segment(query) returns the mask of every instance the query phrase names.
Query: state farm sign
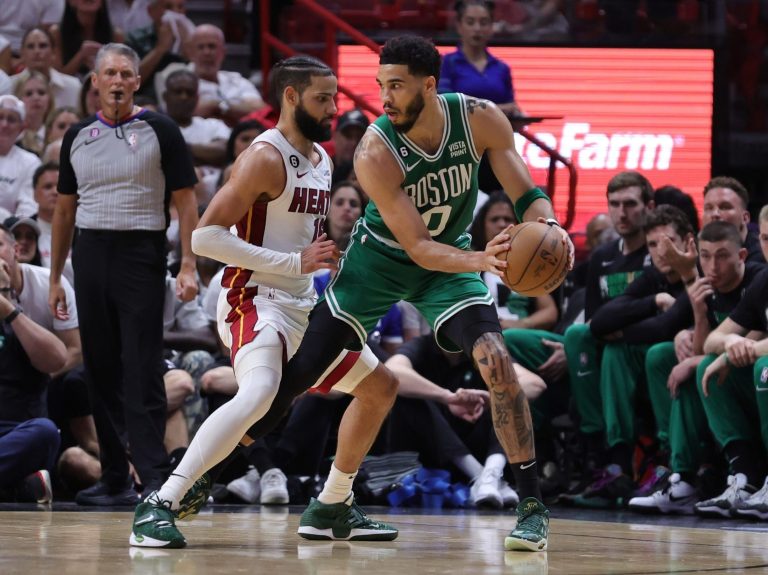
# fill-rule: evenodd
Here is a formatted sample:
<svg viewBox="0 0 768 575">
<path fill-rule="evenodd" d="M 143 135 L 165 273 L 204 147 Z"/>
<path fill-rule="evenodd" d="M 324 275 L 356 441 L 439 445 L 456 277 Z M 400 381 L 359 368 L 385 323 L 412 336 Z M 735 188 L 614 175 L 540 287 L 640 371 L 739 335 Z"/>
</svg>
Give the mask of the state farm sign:
<svg viewBox="0 0 768 575">
<path fill-rule="evenodd" d="M 691 195 L 701 208 L 701 190 L 710 176 L 713 81 L 713 51 L 705 50 L 583 48 L 495 48 L 490 51 L 511 66 L 517 102 L 527 114 L 533 116 L 560 116 L 564 118 L 530 125 L 527 129 L 545 144 L 555 149 L 575 164 L 579 175 L 576 218 L 572 229 L 582 231 L 591 215 L 606 210 L 605 188 L 608 181 L 616 172 L 629 169 L 642 171 L 656 187 L 668 184 L 676 185 Z M 365 48 L 354 46 L 339 46 L 340 81 L 365 97 L 375 108 L 380 109 L 376 76 L 378 57 Z M 516 135 L 517 148 L 537 183 L 545 184 L 549 157 L 520 135 Z M 564 216 L 567 198 L 567 173 L 559 165 L 554 205 L 559 216 Z M 351 106 L 347 98 L 339 98 L 342 112 Z M 439 47 L 442 53 L 454 50 L 451 46 Z"/>
</svg>

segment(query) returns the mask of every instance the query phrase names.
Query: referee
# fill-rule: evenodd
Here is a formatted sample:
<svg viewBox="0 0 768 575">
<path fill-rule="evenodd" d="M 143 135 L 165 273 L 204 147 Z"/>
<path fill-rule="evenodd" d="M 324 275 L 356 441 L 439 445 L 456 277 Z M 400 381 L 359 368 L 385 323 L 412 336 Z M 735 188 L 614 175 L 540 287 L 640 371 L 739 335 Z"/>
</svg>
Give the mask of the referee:
<svg viewBox="0 0 768 575">
<path fill-rule="evenodd" d="M 161 372 L 163 340 L 162 322 L 166 268 L 165 231 L 169 224 L 169 205 L 172 200 L 178 212 L 183 261 L 177 279 L 177 297 L 188 302 L 197 294 L 194 256 L 191 250 L 191 233 L 198 221 L 193 185 L 197 182 L 189 151 L 177 126 L 168 117 L 134 106 L 134 95 L 140 84 L 138 55 L 126 45 L 111 43 L 99 49 L 91 79 L 99 94 L 101 111 L 70 128 L 63 140 L 60 159 L 59 193 L 53 218 L 49 305 L 58 317 L 66 317 L 68 307 L 60 279 L 67 255 L 74 242 L 75 296 L 79 315 L 85 368 L 94 397 L 94 415 L 101 448 L 102 477 L 97 484 L 78 493 L 75 500 L 81 505 L 134 505 L 137 501 L 129 471 L 128 453 L 147 492 L 162 484 L 169 469 L 163 442 L 166 417 L 166 399 Z"/>
</svg>

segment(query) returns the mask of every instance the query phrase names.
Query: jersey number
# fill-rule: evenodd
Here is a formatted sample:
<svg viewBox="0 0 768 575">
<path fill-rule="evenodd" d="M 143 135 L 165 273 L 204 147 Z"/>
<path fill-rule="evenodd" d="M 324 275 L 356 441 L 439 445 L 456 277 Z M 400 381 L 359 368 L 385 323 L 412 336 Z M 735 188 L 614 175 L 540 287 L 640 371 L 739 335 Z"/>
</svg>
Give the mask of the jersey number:
<svg viewBox="0 0 768 575">
<path fill-rule="evenodd" d="M 452 207 L 443 205 L 435 207 L 422 214 L 422 218 L 432 237 L 439 235 L 445 228 L 448 223 Z M 436 225 L 431 225 L 435 218 L 440 218 L 436 220 Z"/>
<path fill-rule="evenodd" d="M 318 237 L 324 233 L 324 226 L 325 218 L 316 218 L 314 221 L 314 225 L 313 242 L 318 239 Z"/>
</svg>

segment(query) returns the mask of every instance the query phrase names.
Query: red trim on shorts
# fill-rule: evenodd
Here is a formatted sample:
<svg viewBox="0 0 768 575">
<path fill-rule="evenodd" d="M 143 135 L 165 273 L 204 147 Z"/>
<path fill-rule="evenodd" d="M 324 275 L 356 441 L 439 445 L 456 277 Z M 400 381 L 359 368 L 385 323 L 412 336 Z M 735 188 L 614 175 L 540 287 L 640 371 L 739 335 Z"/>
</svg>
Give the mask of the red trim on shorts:
<svg viewBox="0 0 768 575">
<path fill-rule="evenodd" d="M 320 384 L 308 390 L 312 393 L 321 393 L 325 394 L 329 393 L 334 386 L 345 376 L 346 376 L 357 361 L 361 354 L 359 351 L 347 351 L 346 355 L 342 360 Z"/>
<path fill-rule="evenodd" d="M 256 296 L 258 291 L 258 286 L 253 287 L 230 289 L 227 294 L 227 300 L 231 308 L 225 320 L 230 326 L 230 331 L 232 339 L 231 352 L 231 358 L 234 364 L 234 359 L 239 349 L 253 341 L 258 333 L 253 330 L 258 320 L 258 312 L 253 300 Z"/>
</svg>

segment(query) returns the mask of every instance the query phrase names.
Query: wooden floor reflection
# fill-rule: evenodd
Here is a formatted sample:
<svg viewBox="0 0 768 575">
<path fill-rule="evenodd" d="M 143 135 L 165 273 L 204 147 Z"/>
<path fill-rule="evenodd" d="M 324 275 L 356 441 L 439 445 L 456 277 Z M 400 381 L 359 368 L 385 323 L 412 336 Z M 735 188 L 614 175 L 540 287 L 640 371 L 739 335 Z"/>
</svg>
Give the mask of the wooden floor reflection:
<svg viewBox="0 0 768 575">
<path fill-rule="evenodd" d="M 128 547 L 131 512 L 32 511 L 0 511 L 0 573 L 4 575 L 48 573 L 59 575 L 185 574 L 196 575 L 225 573 L 323 575 L 348 574 L 387 575 L 455 574 L 605 574 L 708 573 L 768 573 L 768 534 L 740 524 L 733 530 L 553 519 L 548 553 L 504 553 L 502 540 L 511 526 L 508 516 L 470 513 L 453 515 L 371 514 L 397 525 L 402 530 L 397 542 L 381 543 L 308 542 L 295 535 L 299 514 L 287 508 L 268 510 L 256 507 L 244 513 L 212 511 L 180 524 L 190 544 L 185 550 L 148 550 Z"/>
</svg>

